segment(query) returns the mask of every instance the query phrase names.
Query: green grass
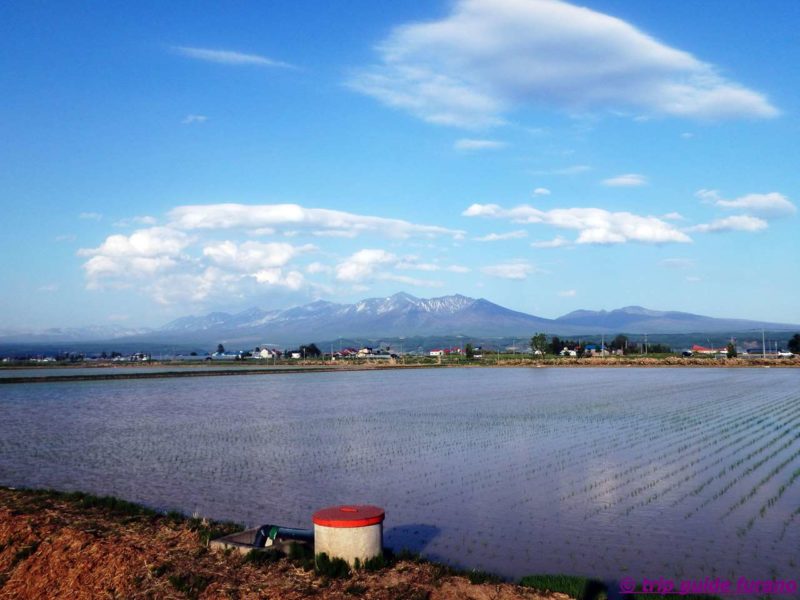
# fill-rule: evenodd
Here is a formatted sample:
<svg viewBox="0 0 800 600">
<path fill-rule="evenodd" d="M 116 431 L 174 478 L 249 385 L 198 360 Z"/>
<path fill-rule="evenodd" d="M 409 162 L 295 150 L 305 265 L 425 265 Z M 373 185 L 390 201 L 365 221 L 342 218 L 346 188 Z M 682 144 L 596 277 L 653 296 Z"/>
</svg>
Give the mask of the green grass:
<svg viewBox="0 0 800 600">
<path fill-rule="evenodd" d="M 340 558 L 331 558 L 324 552 L 316 555 L 316 572 L 320 575 L 332 579 L 342 579 L 350 577 L 351 573 L 350 567 L 346 561 Z"/>
<path fill-rule="evenodd" d="M 548 591 L 564 593 L 579 600 L 607 600 L 608 592 L 606 585 L 596 580 L 583 577 L 555 574 L 545 574 L 543 575 L 531 575 L 523 577 L 520 582 L 520 586 L 533 588 L 542 591 Z"/>
<path fill-rule="evenodd" d="M 278 562 L 284 558 L 284 556 L 280 551 L 274 550 L 250 550 L 244 557 L 243 562 L 256 565 L 272 564 Z"/>
<path fill-rule="evenodd" d="M 170 583 L 176 590 L 185 594 L 187 598 L 194 600 L 200 597 L 202 593 L 211 581 L 211 578 L 191 573 L 178 574 L 170 575 L 168 579 Z"/>
</svg>

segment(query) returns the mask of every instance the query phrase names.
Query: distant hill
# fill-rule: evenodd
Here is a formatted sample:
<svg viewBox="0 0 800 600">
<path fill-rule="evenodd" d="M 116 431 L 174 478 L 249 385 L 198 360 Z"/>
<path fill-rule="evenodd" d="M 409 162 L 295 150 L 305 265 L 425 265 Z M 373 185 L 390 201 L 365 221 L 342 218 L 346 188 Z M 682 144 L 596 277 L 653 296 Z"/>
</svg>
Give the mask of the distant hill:
<svg viewBox="0 0 800 600">
<path fill-rule="evenodd" d="M 694 332 L 715 333 L 758 329 L 783 330 L 796 329 L 797 325 L 784 324 L 738 319 L 715 318 L 685 312 L 652 310 L 638 306 L 631 306 L 609 311 L 578 310 L 559 317 L 555 321 L 562 324 L 586 330 L 587 332 L 608 330 L 619 332 L 640 334 L 647 333 L 689 333 Z"/>
<path fill-rule="evenodd" d="M 160 346 L 175 345 L 214 348 L 217 343 L 244 348 L 260 344 L 275 344 L 283 347 L 304 342 L 336 340 L 340 338 L 359 339 L 465 336 L 488 338 L 525 337 L 537 332 L 567 336 L 626 333 L 631 334 L 685 334 L 692 333 L 727 334 L 764 329 L 772 331 L 800 331 L 800 325 L 785 324 L 736 319 L 722 319 L 674 311 L 660 311 L 634 306 L 608 311 L 578 310 L 554 319 L 548 319 L 512 310 L 486 300 L 454 295 L 425 299 L 399 292 L 389 297 L 366 299 L 353 304 L 340 304 L 320 300 L 304 305 L 282 310 L 249 309 L 238 313 L 214 312 L 205 315 L 181 317 L 155 330 L 114 328 L 58 329 L 36 332 L 0 333 L 0 345 L 18 342 L 45 343 L 113 340 L 114 344 Z"/>
</svg>

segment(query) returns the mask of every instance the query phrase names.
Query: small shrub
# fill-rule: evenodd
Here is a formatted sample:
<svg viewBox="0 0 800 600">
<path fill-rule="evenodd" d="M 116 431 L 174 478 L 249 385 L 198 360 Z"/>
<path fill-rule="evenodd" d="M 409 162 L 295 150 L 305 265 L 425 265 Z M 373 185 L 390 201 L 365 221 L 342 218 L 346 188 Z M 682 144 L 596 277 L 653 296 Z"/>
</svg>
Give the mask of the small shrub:
<svg viewBox="0 0 800 600">
<path fill-rule="evenodd" d="M 478 584 L 493 583 L 500 583 L 503 581 L 501 577 L 487 572 L 483 570 L 470 570 L 467 575 L 469 582 L 474 585 Z"/>
<path fill-rule="evenodd" d="M 278 562 L 283 558 L 282 554 L 276 550 L 252 550 L 244 556 L 243 562 L 258 565 L 270 564 Z"/>
<path fill-rule="evenodd" d="M 350 567 L 346 561 L 340 558 L 335 558 L 331 559 L 325 552 L 316 555 L 316 570 L 318 574 L 331 579 L 349 578 L 351 572 Z"/>
<path fill-rule="evenodd" d="M 169 582 L 176 590 L 183 593 L 192 600 L 196 600 L 210 583 L 211 579 L 208 577 L 192 573 L 186 573 L 182 574 L 169 575 Z"/>
<path fill-rule="evenodd" d="M 387 561 L 382 554 L 377 556 L 370 558 L 364 561 L 363 566 L 364 569 L 369 572 L 376 572 L 381 570 L 389 566 Z"/>
</svg>

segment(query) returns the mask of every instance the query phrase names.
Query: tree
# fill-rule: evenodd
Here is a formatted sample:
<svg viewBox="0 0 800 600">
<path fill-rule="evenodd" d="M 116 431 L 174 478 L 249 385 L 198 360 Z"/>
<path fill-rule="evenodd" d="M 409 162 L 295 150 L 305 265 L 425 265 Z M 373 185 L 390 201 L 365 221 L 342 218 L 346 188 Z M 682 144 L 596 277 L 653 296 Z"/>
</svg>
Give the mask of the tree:
<svg viewBox="0 0 800 600">
<path fill-rule="evenodd" d="M 217 354 L 223 354 L 225 353 L 225 349 L 223 345 L 223 344 L 219 343 L 217 347 Z"/>
<path fill-rule="evenodd" d="M 465 347 L 465 354 L 468 359 L 472 359 L 474 356 L 474 349 L 472 344 L 471 343 L 467 343 Z"/>
<path fill-rule="evenodd" d="M 727 357 L 730 358 L 736 358 L 737 356 L 737 352 L 735 344 L 733 342 L 729 342 L 727 345 Z"/>
<path fill-rule="evenodd" d="M 308 345 L 304 345 L 300 347 L 299 351 L 304 358 L 309 357 L 319 357 L 321 354 L 321 352 L 316 345 L 313 343 Z"/>
<path fill-rule="evenodd" d="M 547 336 L 543 333 L 537 333 L 532 337 L 530 342 L 530 346 L 535 355 L 538 350 L 541 354 L 545 354 L 547 347 Z"/>
<path fill-rule="evenodd" d="M 563 350 L 563 345 L 560 339 L 556 336 L 552 336 L 550 346 L 551 352 L 554 354 L 558 354 Z"/>
<path fill-rule="evenodd" d="M 800 354 L 800 333 L 796 333 L 788 342 L 787 346 L 789 351 L 795 354 Z"/>
<path fill-rule="evenodd" d="M 625 335 L 619 334 L 614 339 L 609 346 L 613 350 L 625 350 L 627 347 L 628 339 Z"/>
</svg>

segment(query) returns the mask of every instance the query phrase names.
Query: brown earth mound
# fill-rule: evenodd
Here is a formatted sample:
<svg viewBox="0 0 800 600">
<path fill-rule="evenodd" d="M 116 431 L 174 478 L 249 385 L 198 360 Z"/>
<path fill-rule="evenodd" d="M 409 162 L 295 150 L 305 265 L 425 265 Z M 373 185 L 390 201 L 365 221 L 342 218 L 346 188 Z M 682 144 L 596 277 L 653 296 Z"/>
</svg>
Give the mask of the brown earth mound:
<svg viewBox="0 0 800 600">
<path fill-rule="evenodd" d="M 287 559 L 258 565 L 237 554 L 226 554 L 208 550 L 208 539 L 231 531 L 233 526 L 160 514 L 121 501 L 78 495 L 0 489 L 0 598 L 218 598 L 319 599 L 432 600 L 471 599 L 475 600 L 568 599 L 564 594 L 540 592 L 506 583 L 471 584 L 467 576 L 457 575 L 442 565 L 403 559 L 377 572 L 358 572 L 345 579 L 327 579 Z"/>
</svg>

